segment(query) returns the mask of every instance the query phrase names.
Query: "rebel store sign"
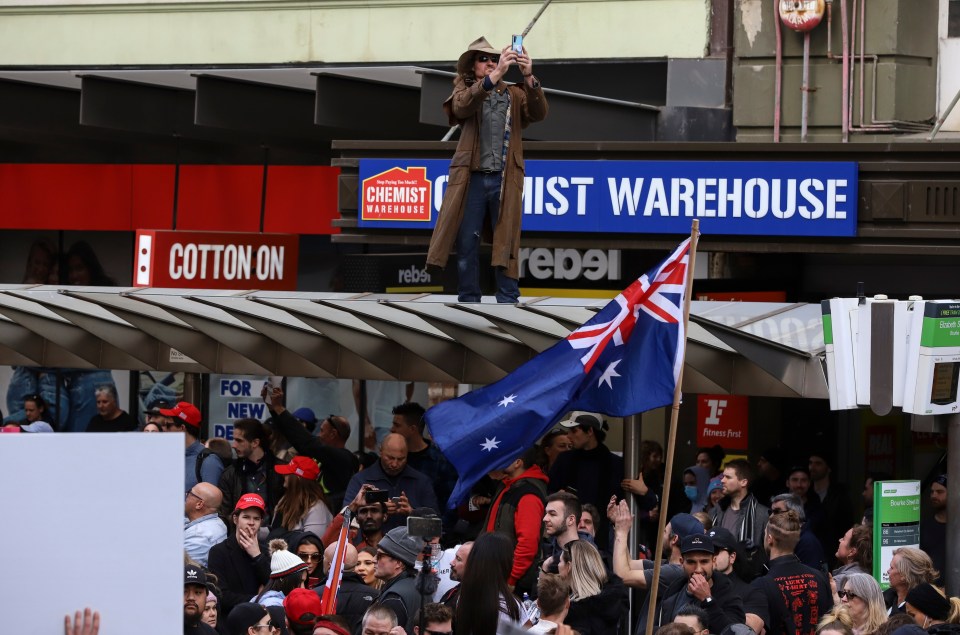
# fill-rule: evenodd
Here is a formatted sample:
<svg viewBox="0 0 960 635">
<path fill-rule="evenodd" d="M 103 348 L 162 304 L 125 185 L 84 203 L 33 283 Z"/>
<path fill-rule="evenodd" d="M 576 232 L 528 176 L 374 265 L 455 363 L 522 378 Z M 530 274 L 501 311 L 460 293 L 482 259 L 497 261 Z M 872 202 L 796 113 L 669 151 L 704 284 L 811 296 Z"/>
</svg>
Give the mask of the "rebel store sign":
<svg viewBox="0 0 960 635">
<path fill-rule="evenodd" d="M 211 232 L 190 232 L 151 230 L 139 230 L 136 239 L 134 281 L 136 286 L 225 289 L 295 290 L 296 282 L 299 236 L 291 234 L 254 234 Z"/>
</svg>

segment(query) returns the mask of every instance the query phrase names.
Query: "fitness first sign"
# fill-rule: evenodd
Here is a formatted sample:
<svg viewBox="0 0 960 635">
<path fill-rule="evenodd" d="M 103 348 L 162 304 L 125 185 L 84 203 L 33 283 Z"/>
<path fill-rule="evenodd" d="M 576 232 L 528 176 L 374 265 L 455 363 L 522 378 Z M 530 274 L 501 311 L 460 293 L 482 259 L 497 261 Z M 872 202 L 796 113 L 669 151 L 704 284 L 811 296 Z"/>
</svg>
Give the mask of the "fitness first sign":
<svg viewBox="0 0 960 635">
<path fill-rule="evenodd" d="M 775 236 L 856 236 L 857 164 L 853 162 L 740 162 L 540 161 L 526 161 L 522 226 L 525 231 L 563 232 L 689 234 L 690 219 L 698 218 L 704 234 Z M 364 159 L 360 161 L 359 226 L 372 228 L 431 229 L 436 221 L 448 179 L 449 160 Z"/>
</svg>

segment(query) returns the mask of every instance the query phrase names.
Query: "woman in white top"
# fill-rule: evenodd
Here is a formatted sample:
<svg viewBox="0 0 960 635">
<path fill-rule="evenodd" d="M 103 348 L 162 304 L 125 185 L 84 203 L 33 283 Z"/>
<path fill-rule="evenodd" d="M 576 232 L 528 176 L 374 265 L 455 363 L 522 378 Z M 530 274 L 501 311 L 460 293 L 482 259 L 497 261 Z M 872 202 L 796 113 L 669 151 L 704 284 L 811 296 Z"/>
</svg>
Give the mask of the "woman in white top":
<svg viewBox="0 0 960 635">
<path fill-rule="evenodd" d="M 469 565 L 464 572 L 460 588 L 460 600 L 456 608 L 455 619 L 457 635 L 491 635 L 506 633 L 505 624 L 511 624 L 516 628 L 525 621 L 520 603 L 512 593 L 507 582 L 513 560 L 513 545 L 507 537 L 498 533 L 486 533 L 477 538 L 470 552 Z"/>
<path fill-rule="evenodd" d="M 333 517 L 326 503 L 323 488 L 319 481 L 321 470 L 315 460 L 305 456 L 296 456 L 288 464 L 275 466 L 276 472 L 284 475 L 285 492 L 275 507 L 273 527 L 281 526 L 290 531 L 295 530 L 311 532 L 321 539 Z"/>
</svg>

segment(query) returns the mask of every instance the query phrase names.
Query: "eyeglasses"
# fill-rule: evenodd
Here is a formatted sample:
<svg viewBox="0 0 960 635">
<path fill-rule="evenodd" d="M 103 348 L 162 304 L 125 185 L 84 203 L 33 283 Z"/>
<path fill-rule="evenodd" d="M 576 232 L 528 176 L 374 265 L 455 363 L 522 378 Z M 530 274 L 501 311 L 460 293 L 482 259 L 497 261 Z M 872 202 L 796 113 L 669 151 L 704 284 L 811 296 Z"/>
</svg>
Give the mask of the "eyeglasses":
<svg viewBox="0 0 960 635">
<path fill-rule="evenodd" d="M 195 494 L 192 490 L 188 490 L 185 494 L 185 500 L 186 500 L 191 496 L 193 496 L 202 502 L 205 500 L 201 497 Z"/>
<path fill-rule="evenodd" d="M 377 551 L 373 559 L 378 560 L 383 557 L 390 558 L 394 558 L 385 552 L 381 551 Z"/>
<path fill-rule="evenodd" d="M 271 620 L 269 623 L 263 624 L 252 625 L 250 628 L 254 628 L 253 629 L 258 631 L 263 628 L 267 628 L 272 630 L 276 628 Z"/>
<path fill-rule="evenodd" d="M 299 557 L 305 562 L 312 561 L 320 561 L 322 558 L 322 554 L 318 553 L 302 553 L 298 552 L 297 555 Z"/>
<path fill-rule="evenodd" d="M 499 63 L 500 55 L 492 55 L 480 54 L 476 59 L 476 61 L 482 63 L 486 63 L 491 61 L 494 63 Z"/>
<path fill-rule="evenodd" d="M 162 430 L 166 430 L 177 429 L 181 427 L 181 425 L 177 423 L 173 422 L 162 422 L 158 424 Z"/>
<path fill-rule="evenodd" d="M 777 515 L 783 513 L 785 513 L 789 510 L 783 509 L 768 508 L 768 515 L 770 516 Z"/>
<path fill-rule="evenodd" d="M 845 590 L 841 590 L 836 594 L 842 599 L 846 598 L 850 600 L 855 599 L 860 597 L 852 592 Z"/>
</svg>

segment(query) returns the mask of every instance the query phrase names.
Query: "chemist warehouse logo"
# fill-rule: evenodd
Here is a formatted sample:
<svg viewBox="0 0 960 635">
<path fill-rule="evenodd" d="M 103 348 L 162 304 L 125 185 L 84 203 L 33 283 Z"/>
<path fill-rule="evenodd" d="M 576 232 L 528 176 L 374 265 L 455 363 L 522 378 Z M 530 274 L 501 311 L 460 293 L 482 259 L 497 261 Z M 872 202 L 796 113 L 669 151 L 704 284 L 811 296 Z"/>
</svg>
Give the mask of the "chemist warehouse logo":
<svg viewBox="0 0 960 635">
<path fill-rule="evenodd" d="M 396 167 L 365 179 L 362 183 L 362 202 L 361 219 L 366 220 L 380 220 L 430 222 L 432 213 L 431 200 L 432 182 L 426 178 L 426 167 L 413 167 L 406 169 Z"/>
</svg>

